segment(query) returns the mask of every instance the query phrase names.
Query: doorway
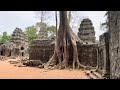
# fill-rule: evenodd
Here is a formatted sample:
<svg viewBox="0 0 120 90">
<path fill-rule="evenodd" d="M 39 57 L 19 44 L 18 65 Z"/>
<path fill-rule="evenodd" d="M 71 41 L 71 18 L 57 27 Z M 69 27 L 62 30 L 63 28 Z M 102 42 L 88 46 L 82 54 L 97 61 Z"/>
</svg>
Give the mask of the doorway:
<svg viewBox="0 0 120 90">
<path fill-rule="evenodd" d="M 9 51 L 9 53 L 8 57 L 12 56 L 11 55 L 11 51 Z"/>
<path fill-rule="evenodd" d="M 24 50 L 24 47 L 21 47 L 21 50 Z"/>
<path fill-rule="evenodd" d="M 1 56 L 5 56 L 5 51 L 1 51 L 0 55 L 1 53 Z"/>
<path fill-rule="evenodd" d="M 24 56 L 24 52 L 22 52 L 22 56 Z"/>
</svg>

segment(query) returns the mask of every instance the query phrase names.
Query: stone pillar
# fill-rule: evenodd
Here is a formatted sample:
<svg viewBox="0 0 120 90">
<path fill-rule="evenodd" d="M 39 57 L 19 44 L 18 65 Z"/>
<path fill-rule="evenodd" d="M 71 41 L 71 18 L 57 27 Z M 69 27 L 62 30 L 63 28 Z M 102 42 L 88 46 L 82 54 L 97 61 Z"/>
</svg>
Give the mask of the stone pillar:
<svg viewBox="0 0 120 90">
<path fill-rule="evenodd" d="M 100 36 L 99 43 L 100 41 L 99 46 L 99 53 L 98 66 L 100 68 L 97 68 L 101 71 L 102 75 L 108 78 L 109 78 L 110 74 L 110 61 L 109 56 L 110 58 L 109 53 L 109 32 L 106 32 L 101 35 Z"/>
</svg>

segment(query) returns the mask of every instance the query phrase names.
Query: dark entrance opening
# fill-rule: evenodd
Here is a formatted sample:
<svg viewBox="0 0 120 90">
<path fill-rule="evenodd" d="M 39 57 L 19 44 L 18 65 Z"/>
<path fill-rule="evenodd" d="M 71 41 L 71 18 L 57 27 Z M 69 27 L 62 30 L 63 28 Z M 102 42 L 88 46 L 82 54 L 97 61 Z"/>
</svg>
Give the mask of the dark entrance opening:
<svg viewBox="0 0 120 90">
<path fill-rule="evenodd" d="M 24 52 L 22 52 L 22 56 L 24 56 Z"/>
<path fill-rule="evenodd" d="M 3 56 L 3 51 L 1 51 L 1 55 Z"/>
<path fill-rule="evenodd" d="M 1 51 L 0 55 L 1 53 L 1 56 L 5 56 L 5 51 Z"/>
<path fill-rule="evenodd" d="M 21 47 L 21 50 L 24 50 L 24 47 Z"/>
<path fill-rule="evenodd" d="M 9 58 L 11 55 L 11 51 L 9 51 L 9 56 L 8 54 Z"/>
<path fill-rule="evenodd" d="M 22 53 L 22 56 L 24 56 L 24 52 L 22 51 L 21 55 Z M 21 47 L 21 50 L 24 50 L 24 47 Z"/>
</svg>

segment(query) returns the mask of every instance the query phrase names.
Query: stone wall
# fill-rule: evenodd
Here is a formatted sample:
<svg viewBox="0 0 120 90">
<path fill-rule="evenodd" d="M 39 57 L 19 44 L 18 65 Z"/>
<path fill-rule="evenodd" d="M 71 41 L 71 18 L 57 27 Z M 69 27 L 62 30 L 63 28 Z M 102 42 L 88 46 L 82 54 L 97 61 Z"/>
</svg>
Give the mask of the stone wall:
<svg viewBox="0 0 120 90">
<path fill-rule="evenodd" d="M 97 55 L 98 45 L 96 44 L 92 44 L 90 45 L 78 45 L 78 51 L 79 59 L 82 64 L 88 66 L 86 65 L 96 67 L 97 65 Z"/>
<path fill-rule="evenodd" d="M 30 46 L 29 57 L 30 60 L 40 60 L 44 63 L 48 61 L 51 57 L 53 55 L 54 49 L 54 44 L 49 44 L 53 41 L 47 40 L 34 40 L 31 44 Z"/>
<path fill-rule="evenodd" d="M 120 11 L 109 11 L 108 14 L 109 23 L 110 27 L 109 25 L 110 39 L 110 72 L 111 70 L 110 74 L 110 78 L 114 79 L 119 78 L 120 78 Z"/>
<path fill-rule="evenodd" d="M 30 47 L 29 58 L 31 60 L 41 60 L 41 61 L 46 63 L 51 57 L 53 55 L 54 51 L 54 44 L 50 44 L 50 43 L 49 39 L 48 41 L 42 40 L 43 41 L 39 40 L 35 40 L 37 41 L 34 41 Z M 79 45 L 78 43 L 78 53 L 80 62 L 85 65 L 94 66 L 94 67 L 97 66 L 97 52 L 98 46 L 94 44 L 88 45 Z"/>
<path fill-rule="evenodd" d="M 109 78 L 110 74 L 110 65 L 109 52 L 109 32 L 105 32 L 104 34 L 100 35 L 99 39 L 100 37 L 99 42 L 98 56 L 98 69 L 101 74 L 106 77 Z"/>
</svg>

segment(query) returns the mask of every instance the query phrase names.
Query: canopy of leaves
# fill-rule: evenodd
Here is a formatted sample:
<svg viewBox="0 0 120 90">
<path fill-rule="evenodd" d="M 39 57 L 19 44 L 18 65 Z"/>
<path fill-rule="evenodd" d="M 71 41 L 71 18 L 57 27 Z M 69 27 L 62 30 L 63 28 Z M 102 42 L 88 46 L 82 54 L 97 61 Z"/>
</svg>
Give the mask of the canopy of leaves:
<svg viewBox="0 0 120 90">
<path fill-rule="evenodd" d="M 0 36 L 0 42 L 1 40 L 1 34 Z"/>
<path fill-rule="evenodd" d="M 9 41 L 9 35 L 8 37 L 7 32 L 3 32 L 3 34 L 0 38 L 0 43 L 5 43 Z"/>
<path fill-rule="evenodd" d="M 25 32 L 29 42 L 30 44 L 33 40 L 34 39 L 38 38 L 37 37 L 37 30 L 35 26 L 33 25 L 34 26 L 30 26 L 25 29 Z"/>
<path fill-rule="evenodd" d="M 50 38 L 54 38 L 54 37 L 56 33 L 56 26 L 52 25 L 53 26 L 49 26 L 48 25 L 47 30 L 50 36 L 48 37 Z"/>
<path fill-rule="evenodd" d="M 47 25 L 47 24 L 43 22 L 37 22 L 36 25 L 36 27 L 45 27 L 46 29 Z"/>
<path fill-rule="evenodd" d="M 44 22 L 38 22 L 37 24 L 36 22 L 36 27 L 39 28 L 38 30 L 40 30 L 41 27 L 44 27 L 46 30 L 47 28 L 48 34 L 50 34 L 50 37 L 55 35 L 56 26 L 53 25 L 49 26 Z"/>
<path fill-rule="evenodd" d="M 56 27 L 53 25 L 52 26 L 48 26 L 47 29 L 49 33 L 54 34 L 55 34 Z"/>
</svg>

